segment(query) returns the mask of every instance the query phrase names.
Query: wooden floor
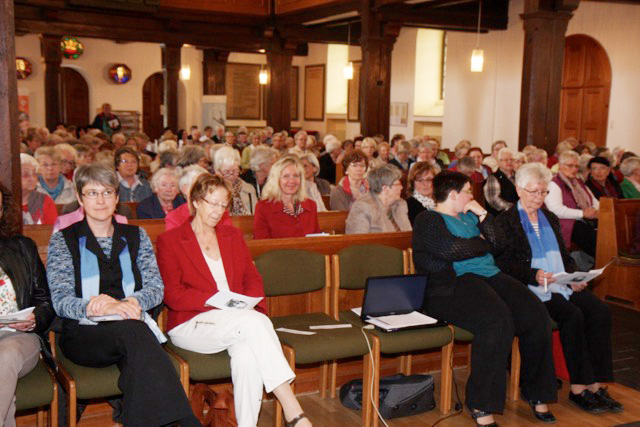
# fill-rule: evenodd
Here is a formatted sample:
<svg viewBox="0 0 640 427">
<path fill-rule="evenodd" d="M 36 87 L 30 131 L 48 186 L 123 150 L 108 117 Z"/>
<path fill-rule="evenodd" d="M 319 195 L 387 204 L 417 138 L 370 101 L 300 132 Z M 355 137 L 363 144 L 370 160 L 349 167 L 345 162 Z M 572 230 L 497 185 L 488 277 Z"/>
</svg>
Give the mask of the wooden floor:
<svg viewBox="0 0 640 427">
<path fill-rule="evenodd" d="M 640 391 L 618 384 L 610 384 L 610 394 L 625 405 L 625 411 L 619 414 L 590 415 L 574 407 L 567 402 L 568 385 L 564 384 L 559 393 L 559 402 L 550 406 L 558 420 L 557 427 L 610 427 L 635 422 L 640 423 Z M 338 427 L 360 426 L 360 412 L 344 408 L 337 399 L 321 399 L 317 393 L 299 396 L 302 406 L 315 426 L 328 427 Z M 496 421 L 503 427 L 540 427 L 544 424 L 535 420 L 528 405 L 521 401 L 507 401 L 504 415 L 496 416 Z M 82 427 L 110 427 L 119 425 L 112 422 L 110 408 L 105 404 L 89 407 L 78 426 Z M 389 426 L 400 427 L 430 426 L 443 416 L 435 409 L 427 413 L 416 416 L 392 420 L 388 422 Z M 439 427 L 471 427 L 476 426 L 466 412 L 445 420 L 438 424 Z M 272 426 L 273 401 L 265 401 L 263 407 L 258 426 L 263 427 Z M 461 399 L 464 399 L 464 384 L 466 380 L 466 368 L 456 369 L 455 375 Z M 35 416 L 23 416 L 18 419 L 18 426 L 25 427 L 35 426 Z M 436 397 L 438 396 L 439 378 L 437 372 L 434 376 L 436 381 Z"/>
</svg>

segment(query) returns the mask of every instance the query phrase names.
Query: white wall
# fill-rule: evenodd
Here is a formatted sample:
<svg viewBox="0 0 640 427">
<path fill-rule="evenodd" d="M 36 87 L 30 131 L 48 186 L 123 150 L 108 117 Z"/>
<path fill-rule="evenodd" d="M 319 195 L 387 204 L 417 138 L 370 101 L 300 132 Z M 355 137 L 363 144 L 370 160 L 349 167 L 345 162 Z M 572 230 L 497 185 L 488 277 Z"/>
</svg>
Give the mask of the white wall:
<svg viewBox="0 0 640 427">
<path fill-rule="evenodd" d="M 15 37 L 16 56 L 24 57 L 30 61 L 32 65 L 32 74 L 26 79 L 22 80 L 18 80 L 18 91 L 19 95 L 29 96 L 29 114 L 31 123 L 37 126 L 45 126 L 45 120 L 44 80 L 44 64 L 41 58 L 40 49 L 40 39 L 38 35 L 32 34 Z"/>
<path fill-rule="evenodd" d="M 391 85 L 390 102 L 408 103 L 408 121 L 407 126 L 391 126 L 389 134 L 392 136 L 397 133 L 404 134 L 407 138 L 411 138 L 413 132 L 414 122 L 413 111 L 414 113 L 414 84 L 416 76 L 415 71 L 415 60 L 416 44 L 418 29 L 414 28 L 402 28 L 398 37 L 393 47 L 392 55 L 391 74 Z"/>
</svg>

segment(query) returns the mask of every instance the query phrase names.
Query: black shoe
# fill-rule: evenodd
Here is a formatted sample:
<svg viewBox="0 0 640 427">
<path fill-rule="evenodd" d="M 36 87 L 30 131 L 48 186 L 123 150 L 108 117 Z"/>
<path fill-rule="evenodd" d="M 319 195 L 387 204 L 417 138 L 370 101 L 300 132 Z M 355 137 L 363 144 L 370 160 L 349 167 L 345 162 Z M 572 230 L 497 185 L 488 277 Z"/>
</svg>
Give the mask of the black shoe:
<svg viewBox="0 0 640 427">
<path fill-rule="evenodd" d="M 480 424 L 477 420 L 477 418 L 481 418 L 483 417 L 492 415 L 492 413 L 484 411 L 477 410 L 471 409 L 471 414 L 472 418 L 476 421 L 476 426 L 479 427 L 499 427 L 499 426 L 496 422 L 490 423 L 492 424 Z"/>
<path fill-rule="evenodd" d="M 595 394 L 594 392 L 595 397 L 605 406 L 606 406 L 609 412 L 616 413 L 622 412 L 624 410 L 624 406 L 619 402 L 614 399 L 610 396 L 606 387 L 601 387 Z"/>
<path fill-rule="evenodd" d="M 588 390 L 585 390 L 579 394 L 569 393 L 569 401 L 581 409 L 585 411 L 593 414 L 597 414 L 602 413 L 608 411 L 608 406 L 605 406 L 595 395 L 595 394 Z"/>
<path fill-rule="evenodd" d="M 542 422 L 551 424 L 557 421 L 555 417 L 550 410 L 544 412 L 540 412 L 536 410 L 536 405 L 541 405 L 545 403 L 538 401 L 533 401 L 529 400 L 528 402 L 532 409 L 535 418 Z"/>
</svg>

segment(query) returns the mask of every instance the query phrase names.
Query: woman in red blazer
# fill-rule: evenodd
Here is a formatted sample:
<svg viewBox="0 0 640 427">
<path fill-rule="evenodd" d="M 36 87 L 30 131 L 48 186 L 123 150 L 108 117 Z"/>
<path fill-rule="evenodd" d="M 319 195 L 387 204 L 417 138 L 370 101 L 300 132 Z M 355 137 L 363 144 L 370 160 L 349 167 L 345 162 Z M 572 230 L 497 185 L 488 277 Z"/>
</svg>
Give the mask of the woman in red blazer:
<svg viewBox="0 0 640 427">
<path fill-rule="evenodd" d="M 230 355 L 235 408 L 239 426 L 256 426 L 259 415 L 263 390 L 274 393 L 282 405 L 289 426 L 303 427 L 312 425 L 305 416 L 289 385 L 295 376 L 283 355 L 280 342 L 266 313 L 266 306 L 264 298 L 254 310 L 230 308 L 222 310 L 205 305 L 208 299 L 218 292 L 224 290 L 254 297 L 264 297 L 263 282 L 253 263 L 241 231 L 235 227 L 219 223 L 231 201 L 231 189 L 224 179 L 207 173 L 199 176 L 193 185 L 189 198 L 193 219 L 159 236 L 157 243 L 157 258 L 165 286 L 164 302 L 169 309 L 167 329 L 169 337 L 176 346 L 191 351 L 209 354 L 227 350 Z"/>
<path fill-rule="evenodd" d="M 254 216 L 254 239 L 298 237 L 320 232 L 317 215 L 317 207 L 314 201 L 308 198 L 306 191 L 303 166 L 297 156 L 293 155 L 281 158 L 273 165 L 262 193 L 261 199 L 256 206 Z"/>
</svg>

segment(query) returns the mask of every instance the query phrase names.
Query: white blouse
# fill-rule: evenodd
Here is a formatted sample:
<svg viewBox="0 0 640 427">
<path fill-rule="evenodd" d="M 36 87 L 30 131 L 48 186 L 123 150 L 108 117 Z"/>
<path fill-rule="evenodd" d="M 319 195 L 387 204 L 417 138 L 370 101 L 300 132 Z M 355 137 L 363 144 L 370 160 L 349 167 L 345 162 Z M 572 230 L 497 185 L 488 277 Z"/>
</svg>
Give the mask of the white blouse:
<svg viewBox="0 0 640 427">
<path fill-rule="evenodd" d="M 213 277 L 216 283 L 218 290 L 225 290 L 230 291 L 229 286 L 221 256 L 217 261 L 207 255 L 203 252 L 204 257 L 206 262 Z"/>
</svg>

